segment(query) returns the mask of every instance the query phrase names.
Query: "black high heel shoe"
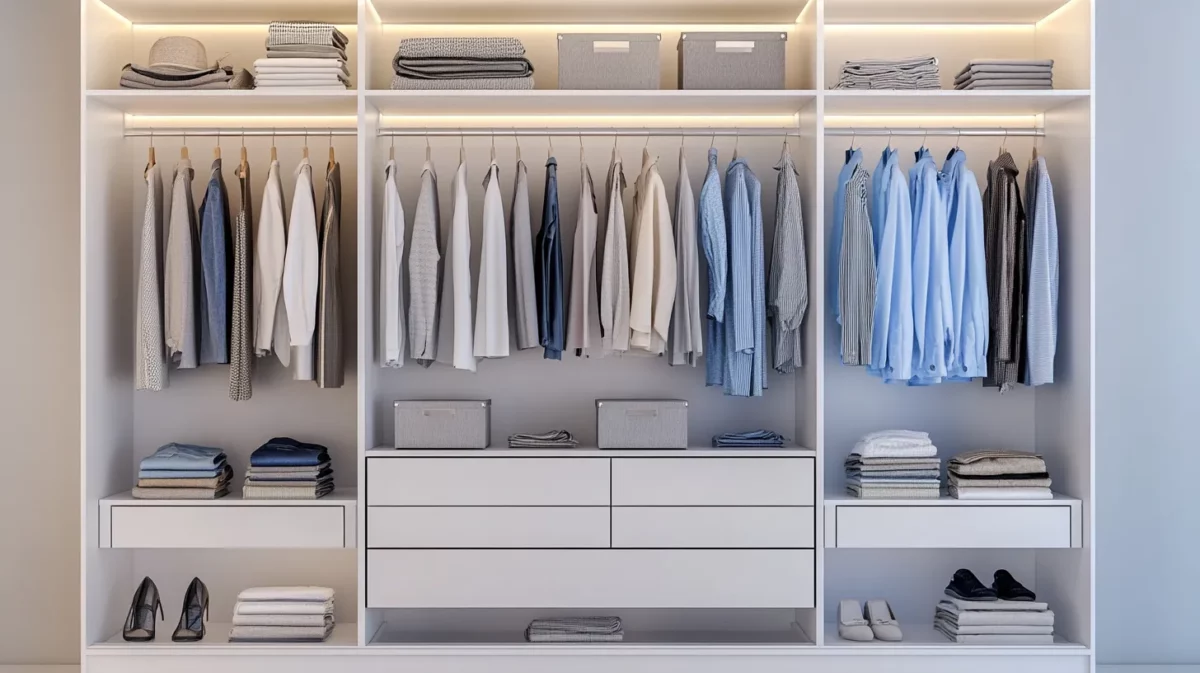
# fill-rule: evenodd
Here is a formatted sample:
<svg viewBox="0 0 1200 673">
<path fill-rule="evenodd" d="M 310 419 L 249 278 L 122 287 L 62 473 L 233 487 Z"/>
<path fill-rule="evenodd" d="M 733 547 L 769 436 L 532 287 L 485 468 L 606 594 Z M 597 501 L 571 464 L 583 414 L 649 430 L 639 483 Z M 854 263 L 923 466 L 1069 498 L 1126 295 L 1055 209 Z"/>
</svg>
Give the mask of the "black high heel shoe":
<svg viewBox="0 0 1200 673">
<path fill-rule="evenodd" d="M 209 593 L 205 584 L 197 578 L 193 578 L 185 593 L 182 612 L 178 625 L 172 635 L 172 641 L 177 642 L 197 642 L 203 639 L 206 633 L 205 621 L 208 617 L 209 607 Z"/>
<path fill-rule="evenodd" d="M 155 584 L 149 577 L 145 577 L 135 591 L 122 633 L 124 640 L 130 642 L 149 642 L 155 640 L 156 626 L 155 610 L 165 619 L 162 608 L 159 592 Z"/>
</svg>

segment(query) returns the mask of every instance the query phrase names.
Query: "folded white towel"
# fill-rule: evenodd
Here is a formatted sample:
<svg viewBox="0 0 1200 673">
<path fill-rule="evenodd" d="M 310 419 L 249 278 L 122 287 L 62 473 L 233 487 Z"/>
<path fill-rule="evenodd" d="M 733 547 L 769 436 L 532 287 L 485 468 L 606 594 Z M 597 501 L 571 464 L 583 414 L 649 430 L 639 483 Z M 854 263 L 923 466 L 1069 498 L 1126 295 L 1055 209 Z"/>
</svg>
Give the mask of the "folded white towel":
<svg viewBox="0 0 1200 673">
<path fill-rule="evenodd" d="M 255 61 L 253 66 L 257 69 L 264 67 L 278 68 L 287 67 L 304 67 L 333 68 L 344 69 L 346 63 L 338 59 L 302 58 L 263 58 Z"/>
<path fill-rule="evenodd" d="M 271 89 L 290 88 L 312 90 L 345 90 L 348 88 L 346 84 L 335 80 L 331 81 L 323 80 L 289 80 L 287 81 L 260 81 L 255 84 L 257 88 Z M 263 499 L 256 495 L 257 499 Z M 286 499 L 297 499 L 292 497 Z"/>
<path fill-rule="evenodd" d="M 852 452 L 864 458 L 891 457 L 916 457 L 920 458 L 937 456 L 937 447 L 930 443 L 922 444 L 900 444 L 878 441 L 871 443 L 867 443 L 860 441 L 855 446 Z"/>
<path fill-rule="evenodd" d="M 239 601 L 235 606 L 234 615 L 333 615 L 334 604 L 331 600 L 323 603 L 319 602 L 253 601 Z"/>
<path fill-rule="evenodd" d="M 945 630 L 958 635 L 1053 635 L 1053 626 L 1048 626 L 996 625 L 972 626 L 956 625 L 943 619 L 936 619 L 934 623 Z"/>
<path fill-rule="evenodd" d="M 332 69 L 310 68 L 258 68 L 255 72 L 258 77 L 270 75 L 301 75 L 299 76 L 312 75 L 322 76 L 331 75 L 339 75 L 348 79 L 349 73 L 343 69 Z"/>
<path fill-rule="evenodd" d="M 987 601 L 966 601 L 945 595 L 941 600 L 938 608 L 943 608 L 945 604 L 951 604 L 960 613 L 964 611 L 1048 611 L 1048 604 L 1044 602 L 1026 601 L 1009 601 L 1005 600 Z"/>
<path fill-rule="evenodd" d="M 244 589 L 237 597 L 238 601 L 272 601 L 325 603 L 334 600 L 334 590 L 330 588 L 314 586 L 279 586 L 277 587 L 257 587 Z"/>
<path fill-rule="evenodd" d="M 975 635 L 958 635 L 946 629 L 944 625 L 935 623 L 935 628 L 952 641 L 961 644 L 984 645 L 1052 645 L 1055 638 L 1051 635 L 1011 635 L 997 634 Z"/>
<path fill-rule="evenodd" d="M 265 614 L 253 615 L 235 614 L 232 619 L 232 624 L 236 626 L 274 626 L 297 627 L 325 627 L 327 622 L 332 623 L 333 618 L 329 615 L 269 615 Z"/>
<path fill-rule="evenodd" d="M 926 432 L 921 431 L 899 430 L 884 430 L 865 434 L 859 440 L 865 442 L 870 442 L 878 440 L 906 440 L 920 444 L 930 443 L 930 435 Z"/>
<path fill-rule="evenodd" d="M 1049 500 L 1054 498 L 1053 494 L 1049 488 L 981 488 L 961 487 L 951 484 L 948 488 L 948 493 L 952 498 L 967 500 Z"/>
<path fill-rule="evenodd" d="M 964 626 L 996 626 L 1000 625 L 1017 626 L 1054 626 L 1054 613 L 1050 611 L 972 611 L 951 612 L 940 603 L 935 615 L 944 619 L 949 622 Z"/>
</svg>

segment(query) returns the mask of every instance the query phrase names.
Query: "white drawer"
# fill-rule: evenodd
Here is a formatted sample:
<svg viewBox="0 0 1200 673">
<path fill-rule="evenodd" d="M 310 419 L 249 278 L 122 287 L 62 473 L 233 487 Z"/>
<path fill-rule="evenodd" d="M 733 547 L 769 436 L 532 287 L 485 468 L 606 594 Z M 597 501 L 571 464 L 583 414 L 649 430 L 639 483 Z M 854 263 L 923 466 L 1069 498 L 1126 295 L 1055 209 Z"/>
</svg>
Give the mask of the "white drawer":
<svg viewBox="0 0 1200 673">
<path fill-rule="evenodd" d="M 604 507 L 368 507 L 367 538 L 369 548 L 605 548 L 609 546 L 610 508 Z"/>
<path fill-rule="evenodd" d="M 516 607 L 559 608 L 810 608 L 815 606 L 815 551 L 807 550 L 367 550 L 367 608 L 512 608 Z"/>
<path fill-rule="evenodd" d="M 811 458 L 753 458 L 615 458 L 612 462 L 612 497 L 614 506 L 696 506 L 815 506 L 815 461 Z"/>
<path fill-rule="evenodd" d="M 609 460 L 601 458 L 373 458 L 368 460 L 368 506 L 607 506 L 609 502 Z"/>
<path fill-rule="evenodd" d="M 1077 545 L 1079 526 L 1071 506 L 999 506 L 987 505 L 957 506 L 951 505 L 889 506 L 838 506 L 827 509 L 826 546 L 842 548 L 1066 548 Z"/>
<path fill-rule="evenodd" d="M 811 507 L 617 507 L 612 509 L 612 547 L 617 548 L 814 548 L 815 508 Z"/>
<path fill-rule="evenodd" d="M 109 524 L 111 548 L 334 548 L 353 547 L 353 514 L 347 527 L 346 507 L 338 506 L 274 506 L 266 505 L 244 506 L 112 506 L 109 510 Z M 347 541 L 347 529 L 352 533 Z"/>
</svg>

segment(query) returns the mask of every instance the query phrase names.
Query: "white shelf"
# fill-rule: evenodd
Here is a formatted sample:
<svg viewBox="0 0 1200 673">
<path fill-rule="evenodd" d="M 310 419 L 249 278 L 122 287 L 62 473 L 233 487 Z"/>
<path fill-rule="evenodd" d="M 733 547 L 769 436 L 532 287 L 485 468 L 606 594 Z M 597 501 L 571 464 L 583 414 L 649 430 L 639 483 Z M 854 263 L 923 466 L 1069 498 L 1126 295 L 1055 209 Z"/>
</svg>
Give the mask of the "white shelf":
<svg viewBox="0 0 1200 673">
<path fill-rule="evenodd" d="M 825 20 L 827 24 L 1032 24 L 1051 14 L 1071 0 L 1008 0 L 1004 2 L 993 2 L 989 0 L 907 0 L 901 3 L 894 0 L 825 0 Z"/>
<path fill-rule="evenodd" d="M 815 458 L 816 452 L 810 449 L 798 448 L 763 449 L 720 449 L 704 447 L 694 447 L 686 449 L 657 449 L 635 450 L 601 449 L 590 447 L 583 447 L 572 449 L 511 449 L 503 447 L 463 450 L 439 450 L 401 449 L 382 446 L 366 451 L 366 457 L 371 458 L 518 458 L 539 457 L 544 458 L 567 457 L 604 457 L 609 458 L 632 457 L 636 458 L 655 457 L 808 457 Z"/>
<path fill-rule="evenodd" d="M 902 621 L 900 625 L 904 638 L 901 642 L 870 641 L 864 642 L 843 641 L 838 635 L 836 622 L 825 623 L 824 647 L 848 650 L 884 650 L 907 651 L 923 649 L 934 649 L 938 650 L 953 649 L 966 650 L 976 655 L 990 653 L 1001 655 L 1017 652 L 1028 653 L 1073 655 L 1077 656 L 1086 652 L 1086 648 L 1055 635 L 1054 645 L 985 645 L 963 644 L 952 642 L 933 627 L 932 623 Z"/>
<path fill-rule="evenodd" d="M 671 24 L 793 24 L 810 0 L 744 0 L 740 2 L 717 0 L 525 0 L 518 2 L 499 0 L 371 0 L 383 23 L 434 24 L 638 24 L 642 23 Z"/>
<path fill-rule="evenodd" d="M 676 648 L 747 649 L 813 647 L 813 644 L 801 630 L 793 625 L 791 630 L 767 631 L 723 631 L 701 630 L 649 631 L 626 630 L 623 641 L 611 643 L 530 643 L 525 640 L 523 630 L 499 631 L 420 631 L 401 629 L 386 622 L 370 641 L 372 647 L 444 648 L 482 650 L 497 654 L 520 654 L 539 649 L 558 649 L 608 651 L 639 651 Z"/>
<path fill-rule="evenodd" d="M 456 116 L 533 115 L 618 115 L 627 116 L 650 115 L 687 115 L 702 119 L 717 115 L 794 115 L 815 99 L 815 92 L 807 90 L 735 91 L 632 90 L 622 91 L 564 90 L 502 91 L 475 90 L 471 91 L 371 91 L 366 94 L 368 102 L 385 115 L 452 115 Z"/>
<path fill-rule="evenodd" d="M 105 0 L 106 5 L 132 23 L 171 24 L 202 23 L 207 24 L 236 24 L 240 23 L 265 24 L 275 20 L 284 20 L 296 18 L 345 24 L 357 24 L 357 0 L 207 0 L 203 2 L 165 2 L 161 0 Z"/>
<path fill-rule="evenodd" d="M 322 126 L 343 126 L 355 128 L 357 120 L 357 93 L 353 90 L 257 90 L 206 90 L 177 92 L 146 90 L 89 90 L 86 95 L 89 103 L 100 104 L 134 115 L 189 115 L 254 116 L 346 116 L 343 124 L 331 123 L 338 120 L 325 120 Z"/>
<path fill-rule="evenodd" d="M 171 636 L 178 622 L 178 615 L 168 615 L 165 622 L 160 618 L 156 628 L 155 641 L 142 643 L 124 641 L 120 631 L 104 642 L 93 644 L 88 647 L 88 655 L 146 655 L 161 656 L 165 654 L 226 653 L 249 653 L 257 651 L 268 651 L 272 654 L 286 654 L 293 650 L 303 654 L 314 654 L 313 650 L 325 650 L 357 647 L 357 623 L 337 623 L 327 641 L 316 643 L 299 643 L 293 642 L 263 643 L 229 642 L 231 623 L 207 622 L 207 633 L 202 641 L 195 643 L 176 643 L 171 640 Z"/>
<path fill-rule="evenodd" d="M 913 115 L 1033 115 L 1088 98 L 1090 94 L 1085 90 L 981 91 L 934 90 L 919 91 L 900 90 L 829 90 L 824 93 L 826 116 Z M 836 124 L 836 120 L 827 120 Z"/>
<path fill-rule="evenodd" d="M 326 496 L 313 500 L 273 500 L 243 499 L 241 492 L 241 481 L 236 480 L 231 484 L 229 494 L 219 499 L 198 500 L 194 499 L 167 500 L 137 499 L 128 491 L 110 496 L 99 500 L 102 509 L 116 505 L 121 506 L 137 506 L 152 507 L 175 506 L 200 507 L 241 507 L 250 506 L 273 507 L 306 507 L 357 504 L 357 491 L 352 488 L 340 488 Z"/>
<path fill-rule="evenodd" d="M 937 499 L 861 499 L 848 494 L 831 492 L 826 494 L 824 501 L 827 506 L 886 507 L 910 507 L 914 506 L 933 507 L 968 507 L 972 506 L 985 507 L 1010 506 L 1039 506 L 1046 507 L 1067 505 L 1078 508 L 1081 500 L 1055 493 L 1053 499 L 1029 500 L 996 499 L 992 500 L 962 500 L 943 495 Z"/>
</svg>

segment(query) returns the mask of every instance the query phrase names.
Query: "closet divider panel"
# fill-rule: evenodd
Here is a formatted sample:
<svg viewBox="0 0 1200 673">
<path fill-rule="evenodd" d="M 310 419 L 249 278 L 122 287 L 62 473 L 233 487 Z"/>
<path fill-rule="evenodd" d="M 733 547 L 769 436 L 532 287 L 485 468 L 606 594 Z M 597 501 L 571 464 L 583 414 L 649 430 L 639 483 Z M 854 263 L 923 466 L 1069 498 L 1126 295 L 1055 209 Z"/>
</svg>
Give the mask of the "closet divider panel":
<svg viewBox="0 0 1200 673">
<path fill-rule="evenodd" d="M 382 619 L 365 608 L 366 580 L 367 517 L 366 504 L 367 464 L 364 453 L 372 447 L 377 416 L 373 399 L 378 383 L 377 356 L 378 304 L 378 256 L 382 209 L 376 205 L 381 193 L 382 177 L 381 161 L 386 161 L 386 151 L 381 152 L 377 138 L 379 116 L 360 94 L 358 102 L 359 118 L 357 180 L 359 188 L 357 194 L 358 215 L 357 238 L 358 276 L 356 284 L 358 313 L 357 392 L 357 450 L 356 461 L 357 483 L 363 486 L 358 492 L 361 507 L 357 507 L 356 563 L 358 596 L 363 597 L 357 604 L 358 645 L 365 646 L 382 624 Z M 360 25 L 365 25 L 364 36 L 374 35 L 365 3 L 360 3 Z M 366 53 L 366 45 L 359 45 L 360 53 Z"/>
</svg>

